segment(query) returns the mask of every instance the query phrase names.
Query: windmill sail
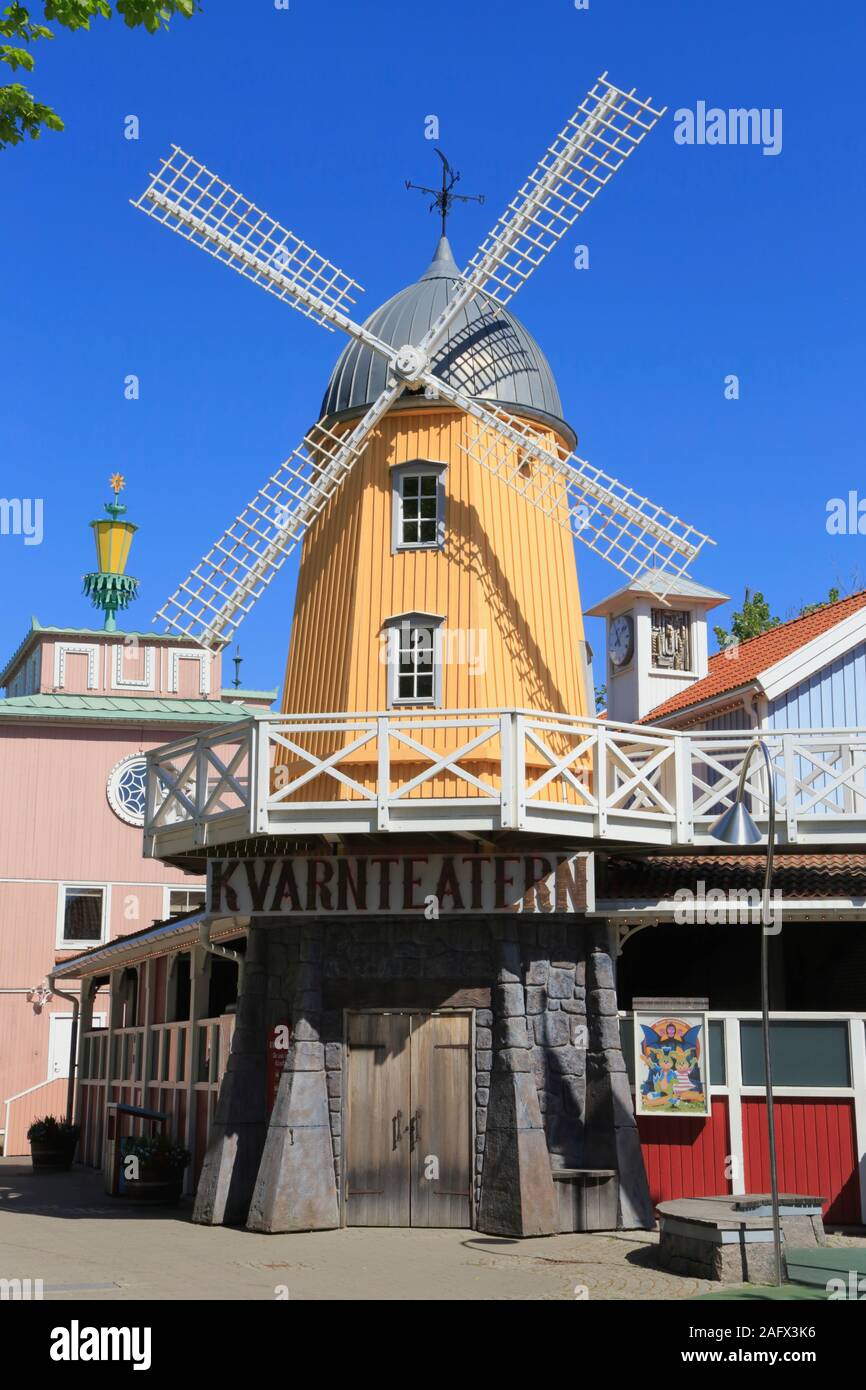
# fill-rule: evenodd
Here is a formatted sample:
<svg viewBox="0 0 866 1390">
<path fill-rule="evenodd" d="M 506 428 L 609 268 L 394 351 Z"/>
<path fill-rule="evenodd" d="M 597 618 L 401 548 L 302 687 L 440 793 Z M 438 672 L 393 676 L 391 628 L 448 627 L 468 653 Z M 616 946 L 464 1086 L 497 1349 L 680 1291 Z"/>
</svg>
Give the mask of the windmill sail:
<svg viewBox="0 0 866 1390">
<path fill-rule="evenodd" d="M 401 390 L 395 387 L 386 389 L 351 433 L 341 436 L 321 424 L 314 426 L 302 443 L 274 473 L 155 615 L 178 634 L 193 636 L 205 646 L 216 649 L 224 645 L 282 567 L 314 520 L 328 504 L 361 454 L 364 440 Z"/>
<path fill-rule="evenodd" d="M 494 405 L 482 404 L 431 376 L 440 393 L 472 417 L 467 443 L 461 446 L 470 457 L 559 523 L 624 574 L 634 578 L 648 567 L 657 569 L 671 581 L 692 563 L 709 537 L 681 519 L 557 443 L 551 446 L 541 441 L 538 430 Z M 662 585 L 661 598 L 670 590 Z"/>
<path fill-rule="evenodd" d="M 420 344 L 430 354 L 439 345 L 454 317 L 470 299 L 481 292 L 505 307 L 662 117 L 667 108 L 655 109 L 650 102 L 614 86 L 603 72 L 539 161 L 466 267 L 463 284 Z"/>
<path fill-rule="evenodd" d="M 295 308 L 330 329 L 335 317 L 342 328 L 340 317 L 362 286 L 180 147 L 173 144 L 171 154 L 162 161 L 156 174 L 133 206 Z"/>
<path fill-rule="evenodd" d="M 599 79 L 561 130 L 463 272 L 468 282 L 505 306 L 568 231 L 665 113 L 666 108 L 657 109 L 631 92 L 625 92 L 608 82 L 606 72 Z"/>
</svg>

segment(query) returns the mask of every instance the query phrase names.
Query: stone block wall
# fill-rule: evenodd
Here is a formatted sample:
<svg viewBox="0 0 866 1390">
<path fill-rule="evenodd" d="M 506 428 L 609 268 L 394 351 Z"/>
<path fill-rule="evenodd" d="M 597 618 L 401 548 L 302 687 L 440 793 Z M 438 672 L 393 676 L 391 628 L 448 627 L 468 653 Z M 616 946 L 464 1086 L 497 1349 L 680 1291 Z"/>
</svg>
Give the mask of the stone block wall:
<svg viewBox="0 0 866 1390">
<path fill-rule="evenodd" d="M 305 1106 L 305 1123 L 316 1129 L 316 1163 L 328 1154 L 331 1190 L 342 1190 L 343 1008 L 475 1008 L 475 1212 L 489 1212 L 487 1228 L 521 1233 L 546 1229 L 549 1202 L 530 1215 L 531 1191 L 550 1183 L 550 1168 L 611 1168 L 620 1171 L 621 1225 L 649 1225 L 652 1219 L 624 1060 L 621 1053 L 612 963 L 604 928 L 595 923 L 543 916 L 428 920 L 403 918 L 345 921 L 290 922 L 264 919 L 251 932 L 253 971 L 239 1005 L 237 1039 L 262 1057 L 264 1041 L 252 1035 L 289 1021 L 295 1031 L 250 1205 L 254 1229 L 293 1229 L 271 1224 L 277 1193 L 289 1181 L 287 1165 L 302 1161 L 274 1132 L 291 1128 L 292 1107 Z M 223 1134 L 230 1132 L 232 1117 L 223 1106 Z M 318 1192 L 319 1210 L 329 1209 L 330 1196 Z M 509 1183 L 518 1195 L 510 1208 Z M 312 1073 L 301 1088 L 296 1077 Z M 202 1214 L 214 1209 L 199 1203 Z"/>
</svg>

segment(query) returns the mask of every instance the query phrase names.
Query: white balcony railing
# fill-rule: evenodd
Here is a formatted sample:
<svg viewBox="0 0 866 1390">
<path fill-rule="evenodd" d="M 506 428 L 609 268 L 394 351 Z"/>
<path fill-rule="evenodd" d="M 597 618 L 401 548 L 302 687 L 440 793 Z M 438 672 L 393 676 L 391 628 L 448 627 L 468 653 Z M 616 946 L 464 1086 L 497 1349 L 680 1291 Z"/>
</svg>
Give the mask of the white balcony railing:
<svg viewBox="0 0 866 1390">
<path fill-rule="evenodd" d="M 149 753 L 145 852 L 157 858 L 256 836 L 346 835 L 380 832 L 488 832 L 512 829 L 591 841 L 652 846 L 716 846 L 707 827 L 733 799 L 743 759 L 755 732 L 689 732 L 614 723 L 606 720 L 512 709 L 255 716 L 236 725 L 182 738 Z M 866 729 L 763 731 L 774 767 L 779 844 L 852 844 L 866 841 Z M 761 828 L 766 828 L 768 798 L 767 775 L 760 759 L 753 759 L 747 785 L 750 810 Z"/>
</svg>

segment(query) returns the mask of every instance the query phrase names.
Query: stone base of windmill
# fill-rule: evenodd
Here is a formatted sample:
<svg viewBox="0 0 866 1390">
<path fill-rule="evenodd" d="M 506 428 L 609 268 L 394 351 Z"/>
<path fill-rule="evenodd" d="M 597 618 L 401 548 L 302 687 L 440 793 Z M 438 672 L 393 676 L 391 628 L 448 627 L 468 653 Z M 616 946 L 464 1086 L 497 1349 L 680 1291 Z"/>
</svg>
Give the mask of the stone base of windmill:
<svg viewBox="0 0 866 1390">
<path fill-rule="evenodd" d="M 715 1281 L 725 1284 L 771 1284 L 775 1282 L 775 1263 L 771 1201 L 768 1193 L 666 1201 L 658 1205 L 659 1227 L 658 1263 L 664 1268 L 678 1275 Z M 822 1215 L 822 1197 L 780 1194 L 783 1265 L 785 1248 L 809 1248 L 826 1244 Z"/>
<path fill-rule="evenodd" d="M 234 1045 L 197 1194 L 194 1219 L 204 1224 L 242 1223 L 259 1232 L 328 1229 L 354 1223 L 346 1152 L 353 1117 L 347 1102 L 346 1013 L 427 1010 L 471 1012 L 473 1024 L 468 1060 L 472 1120 L 466 1170 L 465 1219 L 437 1222 L 438 1201 L 422 1224 L 452 1224 L 510 1238 L 588 1230 L 651 1229 L 654 1223 L 620 1037 L 610 946 L 604 927 L 574 918 L 542 921 L 493 916 L 467 923 L 388 919 L 354 924 L 264 918 L 251 927 Z M 292 1041 L 269 1115 L 264 1110 L 265 1040 L 270 1028 L 291 1018 Z M 399 1217 L 359 1224 L 413 1224 Z"/>
</svg>

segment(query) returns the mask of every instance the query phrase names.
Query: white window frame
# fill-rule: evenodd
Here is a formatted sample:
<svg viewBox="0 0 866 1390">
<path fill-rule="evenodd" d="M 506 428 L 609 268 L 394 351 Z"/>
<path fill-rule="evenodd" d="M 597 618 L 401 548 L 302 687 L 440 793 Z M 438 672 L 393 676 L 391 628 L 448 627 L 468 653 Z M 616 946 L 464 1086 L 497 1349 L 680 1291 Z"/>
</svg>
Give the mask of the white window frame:
<svg viewBox="0 0 866 1390">
<path fill-rule="evenodd" d="M 108 927 L 111 911 L 111 885 L 105 882 L 85 881 L 60 881 L 58 887 L 56 918 L 56 949 L 76 953 L 104 943 L 108 938 Z M 65 910 L 67 890 L 100 889 L 103 895 L 102 904 L 101 936 L 93 939 L 69 941 L 64 938 Z"/>
<path fill-rule="evenodd" d="M 71 654 L 84 654 L 87 658 L 87 690 L 94 690 L 98 688 L 97 672 L 98 648 L 97 644 L 66 642 L 56 642 L 54 650 L 54 686 L 59 689 L 65 689 L 66 663 L 67 656 Z"/>
<path fill-rule="evenodd" d="M 166 885 L 163 890 L 163 920 L 167 920 L 171 914 L 170 903 L 170 897 L 173 892 L 200 892 L 205 896 L 200 910 L 205 910 L 207 903 L 207 883 L 196 885 L 188 886 L 181 884 Z"/>
<path fill-rule="evenodd" d="M 208 697 L 211 690 L 211 653 L 204 651 L 198 651 L 188 648 L 171 648 L 168 654 L 168 687 L 170 693 L 177 694 L 179 690 L 179 668 L 180 662 L 185 660 L 196 661 L 199 667 L 199 697 Z"/>
<path fill-rule="evenodd" d="M 155 690 L 154 679 L 154 647 L 136 643 L 117 644 L 114 648 L 112 689 L 139 689 L 151 692 Z M 140 678 L 128 677 L 124 675 L 124 664 L 126 660 L 126 653 L 130 650 L 144 651 L 144 675 Z"/>
<path fill-rule="evenodd" d="M 432 460 L 414 460 L 405 463 L 393 465 L 391 469 L 392 503 L 392 553 L 434 550 L 442 550 L 445 542 L 445 475 L 448 464 Z M 435 539 L 431 541 L 408 542 L 403 539 L 403 485 L 406 477 L 434 476 L 437 480 L 436 489 L 436 510 Z"/>
<path fill-rule="evenodd" d="M 386 619 L 383 625 L 388 640 L 387 661 L 387 696 L 389 708 L 442 707 L 443 644 L 442 639 L 442 626 L 445 620 L 444 616 L 413 611 L 394 615 Z M 420 697 L 409 699 L 399 696 L 399 655 L 400 633 L 404 626 L 411 628 L 424 628 L 432 630 L 433 640 L 433 693 L 431 697 Z"/>
</svg>

